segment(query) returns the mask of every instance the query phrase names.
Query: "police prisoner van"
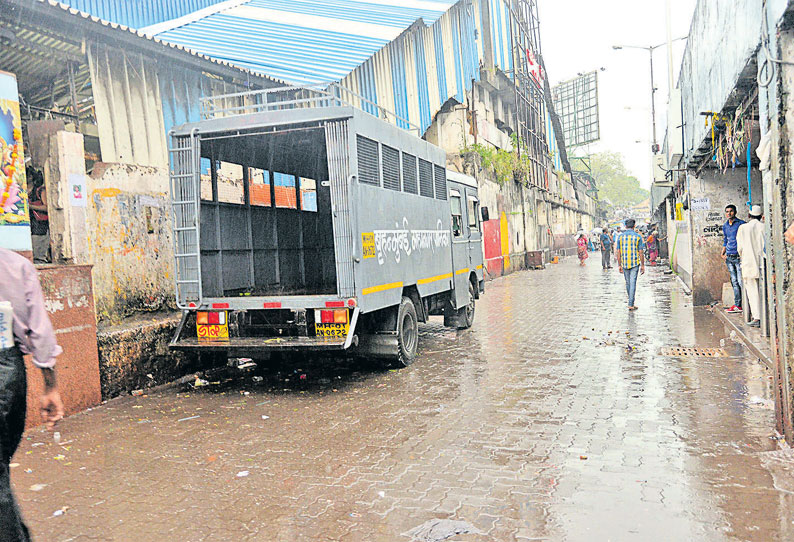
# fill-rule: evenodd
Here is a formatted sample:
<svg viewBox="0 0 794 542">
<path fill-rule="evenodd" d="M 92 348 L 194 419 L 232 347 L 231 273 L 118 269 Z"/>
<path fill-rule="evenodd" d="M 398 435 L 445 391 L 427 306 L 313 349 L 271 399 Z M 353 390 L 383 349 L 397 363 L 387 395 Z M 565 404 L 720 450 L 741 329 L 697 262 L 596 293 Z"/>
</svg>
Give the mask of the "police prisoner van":
<svg viewBox="0 0 794 542">
<path fill-rule="evenodd" d="M 274 101 L 268 90 L 252 101 L 250 92 L 242 95 L 245 106 L 227 108 L 205 120 L 176 127 L 171 133 L 171 183 L 176 265 L 176 302 L 184 314 L 170 346 L 176 349 L 213 352 L 219 355 L 256 355 L 279 350 L 343 350 L 383 357 L 406 367 L 416 358 L 419 324 L 432 315 L 444 315 L 444 325 L 467 329 L 474 321 L 475 300 L 484 290 L 480 213 L 476 180 L 445 170 L 445 151 L 406 131 L 333 97 Z"/>
</svg>

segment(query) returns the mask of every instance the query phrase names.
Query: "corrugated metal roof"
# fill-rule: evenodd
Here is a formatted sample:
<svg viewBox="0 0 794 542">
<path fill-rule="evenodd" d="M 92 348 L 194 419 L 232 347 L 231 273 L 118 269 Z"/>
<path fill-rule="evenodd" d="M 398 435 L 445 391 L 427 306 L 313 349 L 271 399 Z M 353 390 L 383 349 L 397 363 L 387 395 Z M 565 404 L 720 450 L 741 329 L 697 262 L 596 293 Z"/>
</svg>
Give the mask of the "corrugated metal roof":
<svg viewBox="0 0 794 542">
<path fill-rule="evenodd" d="M 197 58 L 224 66 L 245 73 L 253 73 L 252 71 L 240 65 L 193 50 L 179 44 L 166 41 L 121 24 L 105 20 L 95 15 L 81 11 L 56 0 L 34 0 L 34 3 L 44 6 L 59 12 L 77 17 L 94 22 L 106 28 L 110 28 L 117 31 L 130 33 L 136 35 L 141 38 L 177 50 L 184 51 L 185 53 Z M 261 77 L 269 75 L 261 72 L 257 70 L 256 75 Z M 284 81 L 274 80 L 279 83 L 284 83 Z"/>
<path fill-rule="evenodd" d="M 255 71 L 300 84 L 342 78 L 420 19 L 426 24 L 432 24 L 453 4 L 455 0 L 250 0 L 242 4 L 193 20 L 189 16 L 175 22 L 176 28 L 162 30 L 161 24 L 154 35 L 158 38 Z"/>
<path fill-rule="evenodd" d="M 225 0 L 85 0 L 61 0 L 63 4 L 98 17 L 106 21 L 112 22 L 138 29 L 165 21 L 181 17 L 187 14 L 216 4 Z"/>
</svg>

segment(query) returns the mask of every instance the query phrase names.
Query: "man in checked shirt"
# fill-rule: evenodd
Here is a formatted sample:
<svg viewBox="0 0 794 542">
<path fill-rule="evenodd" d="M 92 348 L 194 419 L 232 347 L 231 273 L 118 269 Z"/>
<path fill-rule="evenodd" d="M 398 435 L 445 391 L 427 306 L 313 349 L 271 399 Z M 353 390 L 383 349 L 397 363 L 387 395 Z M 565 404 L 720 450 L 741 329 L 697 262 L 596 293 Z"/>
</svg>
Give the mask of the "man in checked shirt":
<svg viewBox="0 0 794 542">
<path fill-rule="evenodd" d="M 21 439 L 25 424 L 27 384 L 23 353 L 33 354 L 33 363 L 42 371 L 45 389 L 41 399 L 41 416 L 50 431 L 63 416 L 63 405 L 57 386 L 54 368 L 57 356 L 63 351 L 57 344 L 53 328 L 46 310 L 37 272 L 32 263 L 17 253 L 0 248 L 0 329 L 0 367 L 0 542 L 28 542 L 31 536 L 23 522 L 11 490 L 9 467 L 10 461 Z M 13 330 L 7 329 L 10 322 Z"/>
<path fill-rule="evenodd" d="M 628 297 L 628 310 L 633 311 L 638 308 L 634 304 L 638 274 L 645 274 L 645 266 L 644 251 L 645 245 L 643 239 L 638 233 L 634 231 L 635 223 L 635 219 L 628 219 L 625 221 L 626 231 L 620 235 L 616 243 L 616 249 L 618 260 L 619 272 L 624 274 L 626 282 Z"/>
</svg>

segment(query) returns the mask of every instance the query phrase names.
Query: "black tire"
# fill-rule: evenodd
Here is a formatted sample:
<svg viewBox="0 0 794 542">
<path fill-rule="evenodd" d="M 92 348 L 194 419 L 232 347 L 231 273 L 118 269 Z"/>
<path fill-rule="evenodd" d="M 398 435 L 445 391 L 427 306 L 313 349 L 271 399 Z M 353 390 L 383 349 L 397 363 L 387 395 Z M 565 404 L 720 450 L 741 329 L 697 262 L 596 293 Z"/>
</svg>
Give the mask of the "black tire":
<svg viewBox="0 0 794 542">
<path fill-rule="evenodd" d="M 400 367 L 407 367 L 412 364 L 415 359 L 418 348 L 418 320 L 415 306 L 411 299 L 407 297 L 402 297 L 397 316 L 397 337 L 398 341 L 396 357 L 394 361 L 395 366 Z"/>
<path fill-rule="evenodd" d="M 469 281 L 469 302 L 463 309 L 463 325 L 459 326 L 458 329 L 467 329 L 471 328 L 474 322 L 475 314 L 475 308 L 476 294 L 474 284 Z"/>
</svg>

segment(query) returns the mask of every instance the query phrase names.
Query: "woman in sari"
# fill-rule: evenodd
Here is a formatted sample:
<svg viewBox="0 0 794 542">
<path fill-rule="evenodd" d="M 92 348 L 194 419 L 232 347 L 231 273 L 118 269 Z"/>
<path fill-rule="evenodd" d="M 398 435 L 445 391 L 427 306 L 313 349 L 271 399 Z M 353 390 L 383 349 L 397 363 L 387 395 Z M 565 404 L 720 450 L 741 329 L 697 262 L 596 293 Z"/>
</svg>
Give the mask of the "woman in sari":
<svg viewBox="0 0 794 542">
<path fill-rule="evenodd" d="M 656 260 L 658 257 L 659 252 L 658 239 L 658 234 L 654 228 L 649 235 L 646 241 L 646 245 L 648 249 L 649 265 L 656 265 Z"/>
<path fill-rule="evenodd" d="M 580 265 L 583 266 L 585 265 L 585 261 L 588 257 L 588 247 L 587 249 L 588 242 L 586 237 L 584 233 L 581 233 L 577 240 L 577 254 L 580 261 Z"/>
</svg>

